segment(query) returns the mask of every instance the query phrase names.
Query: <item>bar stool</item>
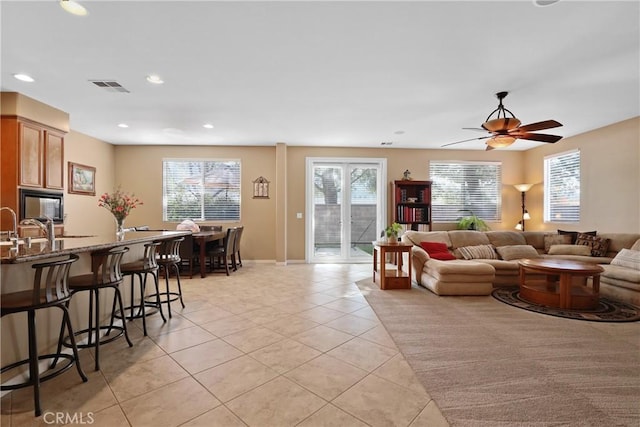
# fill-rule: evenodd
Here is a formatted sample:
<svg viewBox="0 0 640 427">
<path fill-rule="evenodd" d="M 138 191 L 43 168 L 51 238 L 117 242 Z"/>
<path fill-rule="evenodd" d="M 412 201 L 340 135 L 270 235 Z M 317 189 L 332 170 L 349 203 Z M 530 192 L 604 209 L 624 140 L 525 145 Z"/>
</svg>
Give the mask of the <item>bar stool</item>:
<svg viewBox="0 0 640 427">
<path fill-rule="evenodd" d="M 159 293 L 158 273 L 159 267 L 156 258 L 156 251 L 161 242 L 151 242 L 144 245 L 144 254 L 141 259 L 120 265 L 123 277 L 130 276 L 131 281 L 130 296 L 130 305 L 123 307 L 125 311 L 129 310 L 129 316 L 122 312 L 116 311 L 115 317 L 124 320 L 128 317 L 129 321 L 135 318 L 142 318 L 144 336 L 147 336 L 146 320 L 146 316 L 160 312 L 162 319 L 166 322 L 160 303 Z M 152 275 L 155 285 L 155 290 L 157 297 L 155 303 L 145 302 L 146 284 L 148 273 Z M 135 279 L 137 276 L 140 288 L 140 299 L 138 304 L 134 304 L 135 284 Z M 154 307 L 156 311 L 146 312 L 145 307 Z M 133 313 L 137 308 L 137 313 Z"/>
<path fill-rule="evenodd" d="M 182 296 L 180 278 L 180 266 L 181 262 L 180 251 L 180 244 L 185 240 L 183 235 L 172 239 L 160 241 L 159 253 L 156 256 L 156 260 L 163 273 L 165 280 L 165 291 L 154 294 L 147 297 L 146 302 L 152 302 L 151 299 L 154 298 L 161 304 L 167 304 L 168 316 L 172 319 L 171 302 L 179 300 L 183 308 L 185 307 Z M 172 269 L 175 271 L 178 291 L 174 292 L 170 291 L 169 278 Z"/>
<path fill-rule="evenodd" d="M 111 342 L 124 335 L 129 346 L 134 346 L 129 338 L 125 322 L 123 321 L 121 326 L 114 325 L 116 302 L 119 304 L 120 312 L 124 313 L 123 304 L 119 286 L 123 281 L 123 276 L 120 269 L 122 257 L 130 249 L 127 247 L 115 247 L 110 249 L 96 251 L 91 254 L 92 260 L 92 273 L 69 278 L 69 286 L 73 297 L 77 292 L 90 291 L 89 310 L 89 323 L 88 328 L 75 332 L 75 337 L 87 334 L 87 343 L 77 344 L 78 348 L 94 348 L 95 356 L 95 371 L 99 370 L 99 356 L 100 346 Z M 109 326 L 100 325 L 100 290 L 111 287 L 114 291 L 114 297 Z M 68 342 L 62 338 L 64 331 L 60 331 L 59 352 L 61 345 L 69 346 Z M 101 339 L 100 334 L 101 330 L 106 330 L 105 337 Z M 117 330 L 117 334 L 109 336 L 112 330 Z M 67 308 L 70 301 L 67 301 Z"/>
<path fill-rule="evenodd" d="M 67 306 L 71 294 L 68 287 L 68 275 L 71 264 L 77 260 L 79 256 L 71 254 L 66 260 L 36 264 L 32 266 L 35 270 L 35 276 L 32 289 L 4 294 L 0 301 L 0 318 L 13 313 L 27 312 L 28 328 L 29 358 L 11 364 L 1 368 L 1 372 L 4 373 L 25 364 L 29 364 L 29 379 L 19 384 L 2 385 L 0 389 L 4 391 L 17 389 L 33 385 L 35 416 L 40 416 L 42 412 L 40 401 L 40 383 L 53 378 L 66 371 L 74 364 L 83 382 L 89 381 L 81 368 L 76 344 Z M 74 355 L 61 354 L 61 348 L 59 343 L 57 353 L 38 356 L 35 318 L 36 310 L 42 309 L 56 307 L 63 311 L 62 328 L 66 328 L 70 337 L 70 346 Z M 54 369 L 59 358 L 65 359 L 66 363 L 57 369 L 40 377 L 39 366 L 39 360 L 54 359 L 48 370 Z"/>
</svg>

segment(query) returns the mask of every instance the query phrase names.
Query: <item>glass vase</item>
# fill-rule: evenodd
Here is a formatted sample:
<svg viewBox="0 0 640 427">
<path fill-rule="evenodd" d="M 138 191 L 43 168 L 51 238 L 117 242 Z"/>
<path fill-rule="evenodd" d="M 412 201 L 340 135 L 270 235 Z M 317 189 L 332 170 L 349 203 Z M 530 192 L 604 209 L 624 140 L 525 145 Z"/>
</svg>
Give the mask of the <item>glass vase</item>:
<svg viewBox="0 0 640 427">
<path fill-rule="evenodd" d="M 118 240 L 123 240 L 125 233 L 124 226 L 125 218 L 120 218 L 114 217 L 116 224 L 116 236 Z"/>
</svg>

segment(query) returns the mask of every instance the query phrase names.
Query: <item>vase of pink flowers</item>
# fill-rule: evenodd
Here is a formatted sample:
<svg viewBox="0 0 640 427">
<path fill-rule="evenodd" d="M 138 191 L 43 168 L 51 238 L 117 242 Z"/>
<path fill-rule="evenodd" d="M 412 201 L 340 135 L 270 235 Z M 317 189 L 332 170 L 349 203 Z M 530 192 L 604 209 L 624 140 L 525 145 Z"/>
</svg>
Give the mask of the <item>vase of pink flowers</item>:
<svg viewBox="0 0 640 427">
<path fill-rule="evenodd" d="M 124 235 L 124 225 L 126 217 L 130 214 L 131 210 L 144 203 L 134 195 L 123 192 L 119 187 L 117 190 L 111 193 L 103 193 L 99 200 L 98 206 L 108 209 L 114 217 L 116 224 L 116 235 L 120 240 Z"/>
</svg>

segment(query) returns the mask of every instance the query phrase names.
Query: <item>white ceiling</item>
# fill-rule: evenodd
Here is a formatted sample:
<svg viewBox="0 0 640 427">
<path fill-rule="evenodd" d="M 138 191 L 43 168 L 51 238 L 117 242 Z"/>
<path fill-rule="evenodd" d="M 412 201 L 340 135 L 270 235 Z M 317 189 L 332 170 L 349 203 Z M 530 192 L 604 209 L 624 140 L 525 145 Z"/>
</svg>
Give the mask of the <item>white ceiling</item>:
<svg viewBox="0 0 640 427">
<path fill-rule="evenodd" d="M 462 127 L 479 127 L 497 105 L 496 92 L 505 90 L 511 92 L 503 103 L 525 124 L 554 118 L 565 125 L 560 128 L 541 132 L 567 137 L 640 115 L 640 1 L 563 1 L 547 7 L 536 6 L 533 1 L 347 1 L 343 2 L 119 1 L 79 0 L 91 13 L 81 18 L 64 12 L 55 1 L 1 1 L 1 90 L 19 92 L 69 113 L 72 129 L 114 144 L 272 145 L 280 141 L 289 145 L 379 147 L 382 142 L 393 142 L 393 148 L 437 148 L 446 143 L 484 135 Z M 113 78 L 131 93 L 110 93 L 88 81 Z M 455 149 L 485 149 L 481 140 L 451 146 Z M 155 72 L 165 80 L 163 85 L 151 85 L 144 77 Z M 26 84 L 11 77 L 16 73 L 28 73 L 37 80 Z M 528 149 L 542 144 L 519 140 L 511 149 Z M 214 124 L 214 129 L 203 129 L 204 122 Z M 117 128 L 118 123 L 128 123 L 129 129 Z"/>
</svg>

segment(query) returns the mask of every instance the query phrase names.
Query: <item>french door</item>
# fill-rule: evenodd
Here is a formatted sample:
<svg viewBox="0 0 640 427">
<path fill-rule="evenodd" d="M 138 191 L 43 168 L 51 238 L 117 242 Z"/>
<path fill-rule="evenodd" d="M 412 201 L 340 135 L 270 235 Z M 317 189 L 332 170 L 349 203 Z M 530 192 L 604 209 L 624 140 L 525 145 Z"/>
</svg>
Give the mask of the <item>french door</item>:
<svg viewBox="0 0 640 427">
<path fill-rule="evenodd" d="M 386 222 L 386 195 L 384 184 L 386 180 L 386 159 L 336 158 L 307 158 L 306 223 L 306 258 L 308 262 L 318 263 L 323 262 L 370 262 L 372 251 L 372 241 L 377 239 Z"/>
</svg>

